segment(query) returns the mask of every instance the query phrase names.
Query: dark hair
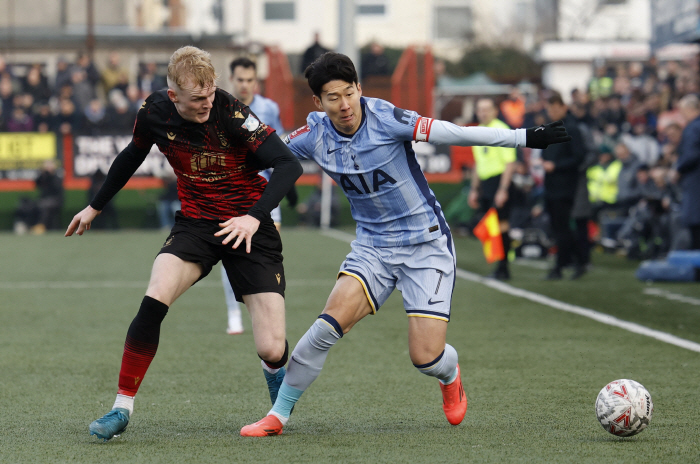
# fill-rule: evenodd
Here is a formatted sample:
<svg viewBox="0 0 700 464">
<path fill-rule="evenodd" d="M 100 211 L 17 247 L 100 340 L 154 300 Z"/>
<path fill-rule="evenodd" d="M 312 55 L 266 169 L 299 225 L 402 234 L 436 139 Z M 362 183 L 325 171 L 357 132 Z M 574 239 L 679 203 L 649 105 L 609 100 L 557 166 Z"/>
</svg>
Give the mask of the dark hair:
<svg viewBox="0 0 700 464">
<path fill-rule="evenodd" d="M 562 97 L 560 93 L 555 91 L 552 91 L 551 95 L 547 98 L 547 103 L 551 105 L 554 104 L 560 105 L 564 105 L 564 103 Z"/>
<path fill-rule="evenodd" d="M 251 68 L 256 71 L 256 63 L 249 59 L 245 57 L 241 57 L 233 60 L 230 64 L 230 71 L 232 75 L 235 71 L 235 68 L 240 66 L 246 69 Z"/>
<path fill-rule="evenodd" d="M 308 82 L 309 86 L 315 95 L 319 97 L 322 91 L 322 87 L 327 83 L 334 80 L 341 80 L 351 84 L 356 84 L 359 82 L 357 73 L 353 63 L 347 56 L 339 53 L 331 52 L 326 52 L 318 58 L 306 68 L 304 75 Z"/>
</svg>

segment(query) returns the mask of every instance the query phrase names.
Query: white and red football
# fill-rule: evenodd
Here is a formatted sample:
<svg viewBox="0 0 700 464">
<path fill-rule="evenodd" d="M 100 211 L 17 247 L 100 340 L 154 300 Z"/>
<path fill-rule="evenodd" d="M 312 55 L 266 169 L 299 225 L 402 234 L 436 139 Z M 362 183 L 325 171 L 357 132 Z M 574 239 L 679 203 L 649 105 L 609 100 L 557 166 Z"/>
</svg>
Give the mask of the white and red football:
<svg viewBox="0 0 700 464">
<path fill-rule="evenodd" d="M 613 435 L 625 437 L 635 435 L 642 431 L 649 425 L 653 412 L 653 402 L 650 394 L 644 386 L 634 380 L 620 379 L 609 383 L 599 393 L 595 405 L 597 418 L 604 429 Z"/>
</svg>

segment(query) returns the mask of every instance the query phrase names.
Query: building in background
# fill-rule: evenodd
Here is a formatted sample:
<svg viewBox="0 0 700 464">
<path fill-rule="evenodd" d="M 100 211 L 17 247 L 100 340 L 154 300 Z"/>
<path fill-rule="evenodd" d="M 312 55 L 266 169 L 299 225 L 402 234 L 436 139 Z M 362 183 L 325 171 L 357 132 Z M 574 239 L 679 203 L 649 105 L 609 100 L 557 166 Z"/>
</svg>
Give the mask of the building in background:
<svg viewBox="0 0 700 464">
<path fill-rule="evenodd" d="M 315 34 L 319 34 L 322 44 L 331 49 L 338 48 L 340 0 L 5 0 L 0 0 L 0 51 L 12 61 L 31 61 L 34 57 L 47 62 L 50 73 L 59 54 L 73 53 L 86 45 L 88 4 L 92 1 L 94 14 L 95 56 L 98 65 L 107 62 L 109 50 L 119 50 L 134 75 L 137 71 L 138 62 L 168 58 L 167 52 L 186 43 L 202 46 L 213 53 L 216 67 L 224 70 L 225 58 L 218 56 L 219 49 L 226 53 L 232 48 L 254 43 L 279 46 L 294 62 L 312 42 Z M 474 0 L 356 0 L 355 34 L 357 47 L 376 41 L 386 47 L 403 48 L 411 44 L 431 45 L 435 55 L 449 59 L 458 59 L 468 47 L 483 45 L 518 47 L 530 52 L 543 40 L 555 37 L 557 0 L 491 0 L 487 2 Z"/>
<path fill-rule="evenodd" d="M 594 73 L 596 66 L 607 66 L 622 62 L 645 61 L 655 56 L 661 60 L 678 60 L 687 59 L 697 54 L 697 47 L 676 44 L 683 41 L 678 34 L 666 34 L 667 38 L 653 46 L 654 36 L 653 23 L 657 32 L 685 28 L 684 23 L 692 23 L 690 29 L 697 29 L 698 0 L 559 0 L 558 4 L 557 39 L 543 42 L 540 47 L 539 58 L 544 63 L 542 80 L 544 85 L 559 90 L 566 99 L 573 89 L 584 89 Z M 652 4 L 655 8 L 652 15 Z"/>
</svg>

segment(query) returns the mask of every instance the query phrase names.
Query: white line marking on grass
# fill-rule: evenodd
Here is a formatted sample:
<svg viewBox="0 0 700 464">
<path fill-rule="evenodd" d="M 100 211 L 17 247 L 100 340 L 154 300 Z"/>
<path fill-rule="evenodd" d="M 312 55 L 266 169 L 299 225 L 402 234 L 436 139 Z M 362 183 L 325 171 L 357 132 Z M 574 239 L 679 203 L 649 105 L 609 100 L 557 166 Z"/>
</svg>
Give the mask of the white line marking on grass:
<svg viewBox="0 0 700 464">
<path fill-rule="evenodd" d="M 0 282 L 0 290 L 10 290 L 61 289 L 84 289 L 107 288 L 123 289 L 126 288 L 140 288 L 145 290 L 148 285 L 148 281 L 36 281 L 34 282 Z M 334 281 L 333 279 L 320 280 L 322 279 L 306 280 L 297 279 L 293 280 L 287 280 L 286 284 L 291 287 L 302 286 L 309 286 L 332 285 Z M 222 287 L 221 280 L 209 281 L 205 280 L 196 284 L 195 288 L 211 288 Z"/>
<path fill-rule="evenodd" d="M 693 305 L 700 306 L 700 299 L 683 295 L 678 293 L 673 293 L 666 290 L 661 289 L 651 287 L 653 288 L 645 288 L 643 292 L 644 294 L 649 295 L 661 297 L 670 300 L 686 303 Z"/>
<path fill-rule="evenodd" d="M 541 270 L 547 270 L 553 265 L 547 261 L 518 258 L 514 262 L 514 264 L 525 267 L 528 267 Z"/>
<path fill-rule="evenodd" d="M 663 332 L 656 330 L 631 322 L 625 321 L 597 311 L 557 300 L 540 294 L 518 288 L 494 279 L 488 278 L 457 268 L 456 273 L 457 277 L 473 282 L 482 284 L 506 294 L 522 298 L 563 311 L 589 318 L 601 323 L 613 326 L 683 348 L 700 353 L 700 344 Z M 343 231 L 331 230 L 321 232 L 327 236 L 345 241 L 352 241 L 356 237 Z"/>
<path fill-rule="evenodd" d="M 700 344 L 663 332 L 656 330 L 631 322 L 625 321 L 597 311 L 561 301 L 536 293 L 514 287 L 508 284 L 490 278 L 486 278 L 461 269 L 457 269 L 457 276 L 466 280 L 482 284 L 504 293 L 523 298 L 560 310 L 589 318 L 605 324 L 617 327 L 635 333 L 647 336 L 691 351 L 700 352 Z"/>
</svg>

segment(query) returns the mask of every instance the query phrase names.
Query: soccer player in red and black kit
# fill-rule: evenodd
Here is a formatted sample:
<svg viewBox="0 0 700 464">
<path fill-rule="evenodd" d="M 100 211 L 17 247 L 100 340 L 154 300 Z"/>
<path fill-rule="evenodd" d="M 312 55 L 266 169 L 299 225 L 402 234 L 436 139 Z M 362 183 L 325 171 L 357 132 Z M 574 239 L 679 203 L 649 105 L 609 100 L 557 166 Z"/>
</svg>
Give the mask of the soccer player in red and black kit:
<svg viewBox="0 0 700 464">
<path fill-rule="evenodd" d="M 138 113 L 132 142 L 115 158 L 104 185 L 85 209 L 75 215 L 64 235 L 83 234 L 107 203 L 125 184 L 144 160 L 155 142 L 176 172 L 182 210 L 176 214 L 176 223 L 154 262 L 147 290 L 138 312 L 128 329 L 119 378 L 117 398 L 111 411 L 89 425 L 90 433 L 107 440 L 124 431 L 133 412 L 134 398 L 158 347 L 160 326 L 172 303 L 193 284 L 207 275 L 215 264 L 222 260 L 238 300 L 244 302 L 251 315 L 255 342 L 273 403 L 285 372 L 288 350 L 285 334 L 284 292 L 285 286 L 281 240 L 269 213 L 288 192 L 302 172 L 299 162 L 271 128 L 260 122 L 248 108 L 229 94 L 216 87 L 216 74 L 208 52 L 187 45 L 172 54 L 168 69 L 168 90 L 155 92 L 146 101 Z M 259 175 L 259 170 L 275 168 L 269 182 Z"/>
</svg>

